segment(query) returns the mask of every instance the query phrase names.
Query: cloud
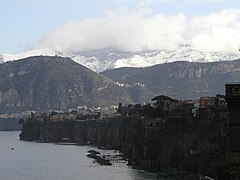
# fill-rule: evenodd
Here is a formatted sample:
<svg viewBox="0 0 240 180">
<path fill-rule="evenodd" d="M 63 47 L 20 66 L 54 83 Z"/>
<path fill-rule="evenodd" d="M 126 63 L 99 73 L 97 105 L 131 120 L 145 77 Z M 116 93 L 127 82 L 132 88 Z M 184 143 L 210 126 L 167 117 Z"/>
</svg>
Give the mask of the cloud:
<svg viewBox="0 0 240 180">
<path fill-rule="evenodd" d="M 190 21 L 189 26 L 190 31 L 185 31 L 188 33 L 185 38 L 190 40 L 191 44 L 195 47 L 202 50 L 209 51 L 214 51 L 233 52 L 237 50 L 240 44 L 240 10 L 234 9 L 226 9 L 219 12 L 213 13 L 207 16 L 197 17 Z"/>
<path fill-rule="evenodd" d="M 114 12 L 108 14 L 105 18 L 97 19 L 92 19 L 70 22 L 63 26 L 49 33 L 33 46 L 32 49 L 39 48 L 49 48 L 57 51 L 70 52 L 76 52 L 86 50 L 108 48 L 114 48 L 120 50 L 132 51 L 170 49 L 174 49 L 181 44 L 189 44 L 200 50 L 207 51 L 213 51 L 232 52 L 236 51 L 240 44 L 240 9 L 227 9 L 204 16 L 189 18 L 181 13 L 175 15 L 169 16 L 161 13 L 154 15 L 149 14 L 148 9 L 140 8 L 122 15 Z"/>
</svg>

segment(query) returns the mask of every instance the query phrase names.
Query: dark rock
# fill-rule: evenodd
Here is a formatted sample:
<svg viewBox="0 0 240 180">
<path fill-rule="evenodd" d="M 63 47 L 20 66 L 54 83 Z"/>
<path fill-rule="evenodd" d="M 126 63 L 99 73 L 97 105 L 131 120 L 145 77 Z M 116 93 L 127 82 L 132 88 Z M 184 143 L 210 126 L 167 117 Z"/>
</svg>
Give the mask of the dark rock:
<svg viewBox="0 0 240 180">
<path fill-rule="evenodd" d="M 99 163 L 101 165 L 112 165 L 110 162 L 110 160 L 107 160 L 95 154 L 87 154 L 87 158 L 88 157 L 95 159 L 97 163 Z"/>
<path fill-rule="evenodd" d="M 101 154 L 101 153 L 95 150 L 90 150 L 86 152 L 89 152 L 87 153 L 94 154 Z"/>
</svg>

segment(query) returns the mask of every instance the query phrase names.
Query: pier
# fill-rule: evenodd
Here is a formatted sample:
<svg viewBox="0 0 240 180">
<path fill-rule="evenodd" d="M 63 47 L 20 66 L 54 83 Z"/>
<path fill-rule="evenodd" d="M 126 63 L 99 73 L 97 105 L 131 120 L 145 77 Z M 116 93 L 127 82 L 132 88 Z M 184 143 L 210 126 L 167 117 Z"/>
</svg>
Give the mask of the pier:
<svg viewBox="0 0 240 180">
<path fill-rule="evenodd" d="M 111 162 L 112 163 L 127 163 L 127 160 L 122 157 L 118 155 L 102 155 L 102 158 Z"/>
</svg>

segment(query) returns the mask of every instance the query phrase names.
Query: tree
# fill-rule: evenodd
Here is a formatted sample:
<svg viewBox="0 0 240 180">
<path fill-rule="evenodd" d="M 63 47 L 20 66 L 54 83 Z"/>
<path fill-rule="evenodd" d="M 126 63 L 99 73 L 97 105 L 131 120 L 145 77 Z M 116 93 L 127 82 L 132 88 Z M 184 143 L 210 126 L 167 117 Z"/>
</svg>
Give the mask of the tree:
<svg viewBox="0 0 240 180">
<path fill-rule="evenodd" d="M 19 124 L 23 125 L 25 121 L 22 117 L 18 122 L 18 124 Z"/>
</svg>

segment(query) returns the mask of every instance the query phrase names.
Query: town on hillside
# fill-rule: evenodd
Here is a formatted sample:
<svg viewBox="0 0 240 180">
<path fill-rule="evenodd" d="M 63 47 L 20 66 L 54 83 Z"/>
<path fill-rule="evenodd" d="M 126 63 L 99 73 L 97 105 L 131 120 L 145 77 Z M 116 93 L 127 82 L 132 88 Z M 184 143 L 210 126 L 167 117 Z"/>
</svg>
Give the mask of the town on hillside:
<svg viewBox="0 0 240 180">
<path fill-rule="evenodd" d="M 143 104 L 139 104 L 131 105 L 133 104 L 124 105 L 120 102 L 118 106 L 114 105 L 109 107 L 95 107 L 79 106 L 75 109 L 69 109 L 68 111 L 60 110 L 49 110 L 49 112 L 43 113 L 39 113 L 35 111 L 27 111 L 20 114 L 1 114 L 0 118 L 7 118 L 12 117 L 24 119 L 24 121 L 32 120 L 41 122 L 48 121 L 65 121 L 69 120 L 74 121 L 78 121 L 90 119 L 95 119 L 99 121 L 110 118 L 116 118 L 124 116 L 125 117 L 129 115 L 129 112 L 136 111 L 141 112 L 142 116 L 141 118 L 145 118 L 160 119 L 168 119 L 171 117 L 186 117 L 199 118 L 199 116 L 203 116 L 205 114 L 218 111 L 222 111 L 223 112 L 228 111 L 227 103 L 223 95 L 216 95 L 216 97 L 202 97 L 197 100 L 177 100 L 167 96 L 162 95 L 156 97 L 152 99 L 152 103 L 141 105 Z"/>
</svg>

